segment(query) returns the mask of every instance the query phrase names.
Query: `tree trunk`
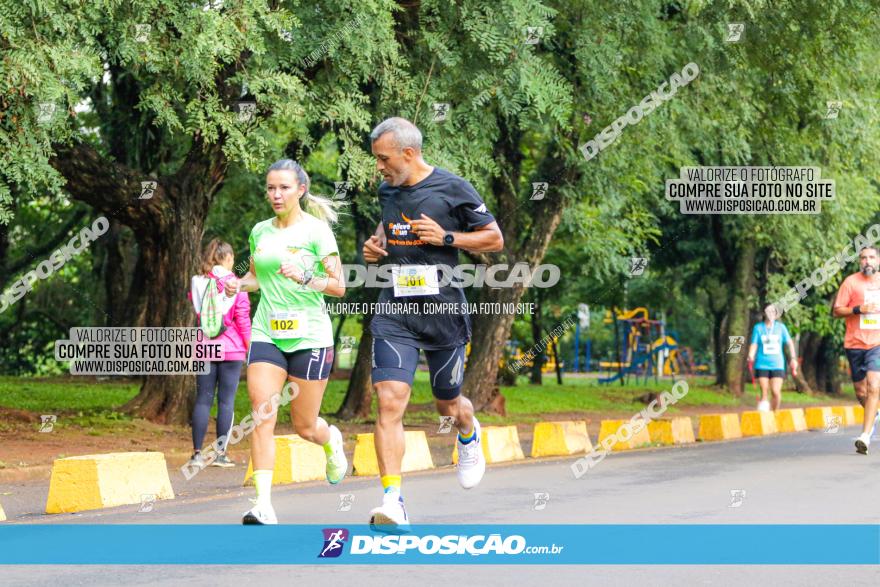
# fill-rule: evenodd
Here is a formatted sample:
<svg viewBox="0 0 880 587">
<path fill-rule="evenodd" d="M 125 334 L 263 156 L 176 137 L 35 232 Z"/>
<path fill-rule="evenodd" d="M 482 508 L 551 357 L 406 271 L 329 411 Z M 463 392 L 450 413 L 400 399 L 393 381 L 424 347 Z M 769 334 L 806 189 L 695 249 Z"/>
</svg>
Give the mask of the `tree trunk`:
<svg viewBox="0 0 880 587">
<path fill-rule="evenodd" d="M 725 382 L 728 391 L 740 396 L 744 390 L 743 374 L 747 355 L 749 332 L 749 297 L 752 292 L 754 284 L 754 267 L 756 252 L 756 244 L 750 239 L 744 239 L 740 242 L 730 294 L 727 330 L 728 336 L 741 336 L 745 339 L 738 353 L 726 353 Z"/>
<path fill-rule="evenodd" d="M 558 347 L 555 339 L 551 339 L 551 348 L 553 353 L 554 359 L 557 382 L 560 386 L 563 383 L 560 359 L 558 351 Z"/>
<path fill-rule="evenodd" d="M 800 347 L 798 351 L 799 355 L 802 359 L 801 365 L 802 377 L 795 380 L 802 379 L 802 383 L 798 384 L 798 391 L 803 391 L 806 389 L 821 389 L 817 364 L 818 363 L 822 339 L 821 335 L 811 331 L 801 332 Z M 803 384 L 804 389 L 800 388 Z"/>
<path fill-rule="evenodd" d="M 370 330 L 371 315 L 364 315 L 363 320 L 363 332 L 360 341 L 354 367 L 352 371 L 345 397 L 341 406 L 335 415 L 339 418 L 346 420 L 354 418 L 369 418 L 371 414 L 372 402 L 372 388 L 371 375 L 373 339 Z"/>
<path fill-rule="evenodd" d="M 194 316 L 186 293 L 189 289 L 191 277 L 199 271 L 198 260 L 207 209 L 203 195 L 177 193 L 172 197 L 180 205 L 175 210 L 175 222 L 169 231 L 161 231 L 140 245 L 145 275 L 153 276 L 146 283 L 148 291 L 145 326 L 190 327 L 194 325 Z M 187 424 L 194 401 L 195 377 L 191 375 L 166 375 L 147 378 L 139 394 L 123 407 L 150 420 L 166 423 Z"/>
<path fill-rule="evenodd" d="M 723 373 L 724 375 L 726 353 L 727 347 L 724 336 L 724 328 L 725 316 L 724 312 L 712 312 L 713 321 L 712 330 L 712 341 L 714 354 L 715 372 L 716 380 L 714 385 L 723 386 Z"/>
<path fill-rule="evenodd" d="M 533 348 L 538 350 L 542 336 L 542 328 L 541 297 L 538 290 L 535 290 L 531 296 L 534 301 L 534 312 L 530 318 L 533 341 Z M 530 379 L 531 384 L 542 385 L 542 369 L 544 362 L 544 352 L 539 352 L 532 360 Z"/>
<path fill-rule="evenodd" d="M 134 306 L 135 316 L 127 316 L 133 326 L 174 327 L 192 327 L 194 318 L 186 295 L 192 275 L 197 272 L 200 244 L 210 202 L 221 186 L 227 163 L 220 144 L 205 144 L 197 137 L 187 158 L 176 174 L 157 179 L 157 188 L 152 198 L 141 200 L 141 181 L 147 179 L 140 172 L 105 159 L 92 147 L 86 144 L 58 147 L 52 163 L 67 180 L 66 188 L 74 198 L 86 202 L 104 214 L 130 227 L 137 242 L 140 253 L 127 300 L 143 302 L 141 307 Z M 127 411 L 157 422 L 183 424 L 188 422 L 193 398 L 194 376 L 156 375 L 147 376 L 139 394 L 122 408 Z"/>
</svg>

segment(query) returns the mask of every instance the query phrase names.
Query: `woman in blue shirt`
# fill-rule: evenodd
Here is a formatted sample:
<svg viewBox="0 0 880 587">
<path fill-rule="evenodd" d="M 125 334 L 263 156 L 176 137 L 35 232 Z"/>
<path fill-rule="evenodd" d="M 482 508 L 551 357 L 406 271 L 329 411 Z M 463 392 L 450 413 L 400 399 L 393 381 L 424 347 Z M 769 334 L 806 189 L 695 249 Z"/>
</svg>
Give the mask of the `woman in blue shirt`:
<svg viewBox="0 0 880 587">
<path fill-rule="evenodd" d="M 785 344 L 789 350 L 790 359 L 789 363 L 793 376 L 796 376 L 798 366 L 796 348 L 785 325 L 780 322 L 776 321 L 778 314 L 776 307 L 771 304 L 764 309 L 765 320 L 756 324 L 753 328 L 749 350 L 749 367 L 753 372 L 759 383 L 762 394 L 758 406 L 758 411 L 769 411 L 771 407 L 767 400 L 768 387 L 772 389 L 772 410 L 777 410 L 781 402 L 781 390 L 785 375 L 785 362 L 782 348 Z"/>
</svg>

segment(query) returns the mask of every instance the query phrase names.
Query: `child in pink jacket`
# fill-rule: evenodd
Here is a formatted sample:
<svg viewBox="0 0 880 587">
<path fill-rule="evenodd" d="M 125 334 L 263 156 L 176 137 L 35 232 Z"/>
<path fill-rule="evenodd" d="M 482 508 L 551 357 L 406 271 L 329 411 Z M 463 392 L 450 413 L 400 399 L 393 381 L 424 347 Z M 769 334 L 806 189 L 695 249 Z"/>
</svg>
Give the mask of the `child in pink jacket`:
<svg viewBox="0 0 880 587">
<path fill-rule="evenodd" d="M 220 443 L 217 458 L 211 462 L 212 466 L 233 467 L 235 463 L 226 456 L 226 447 L 234 416 L 234 402 L 242 364 L 246 357 L 251 337 L 250 305 L 247 293 L 241 292 L 230 298 L 224 292 L 223 283 L 234 275 L 231 270 L 234 263 L 234 253 L 230 244 L 214 238 L 204 249 L 201 268 L 202 274 L 193 276 L 189 295 L 197 315 L 201 312 L 201 304 L 211 279 L 215 279 L 220 293 L 219 298 L 224 317 L 225 330 L 210 342 L 223 344 L 224 361 L 212 361 L 209 374 L 197 375 L 197 394 L 192 419 L 192 434 L 194 453 L 189 464 L 201 468 L 207 464 L 201 454 L 201 448 L 207 431 L 215 389 L 218 393 L 218 410 L 216 424 L 216 433 Z"/>
</svg>

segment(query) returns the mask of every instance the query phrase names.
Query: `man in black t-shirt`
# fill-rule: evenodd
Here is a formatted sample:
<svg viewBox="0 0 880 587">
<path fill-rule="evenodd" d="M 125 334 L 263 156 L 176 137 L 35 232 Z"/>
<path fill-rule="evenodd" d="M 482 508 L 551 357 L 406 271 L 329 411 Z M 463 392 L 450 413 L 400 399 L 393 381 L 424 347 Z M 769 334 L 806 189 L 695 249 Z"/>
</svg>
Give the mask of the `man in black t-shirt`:
<svg viewBox="0 0 880 587">
<path fill-rule="evenodd" d="M 425 352 L 437 409 L 442 416 L 451 416 L 458 430 L 458 480 L 465 489 L 478 485 L 485 471 L 479 427 L 471 402 L 461 394 L 465 347 L 472 333 L 464 293 L 448 275 L 458 264 L 459 249 L 475 252 L 493 252 L 503 249 L 503 238 L 497 223 L 472 185 L 449 171 L 426 164 L 421 155 L 422 137 L 419 129 L 403 118 L 387 118 L 371 132 L 373 154 L 384 180 L 378 191 L 383 218 L 374 235 L 363 244 L 365 261 L 390 266 L 393 287 L 382 288 L 379 312 L 372 319 L 373 350 L 372 379 L 379 404 L 375 443 L 384 494 L 383 505 L 371 511 L 370 523 L 376 530 L 395 531 L 410 524 L 400 494 L 400 470 L 406 443 L 402 423 L 421 349 Z M 407 305 L 408 312 L 393 311 L 396 304 Z"/>
</svg>

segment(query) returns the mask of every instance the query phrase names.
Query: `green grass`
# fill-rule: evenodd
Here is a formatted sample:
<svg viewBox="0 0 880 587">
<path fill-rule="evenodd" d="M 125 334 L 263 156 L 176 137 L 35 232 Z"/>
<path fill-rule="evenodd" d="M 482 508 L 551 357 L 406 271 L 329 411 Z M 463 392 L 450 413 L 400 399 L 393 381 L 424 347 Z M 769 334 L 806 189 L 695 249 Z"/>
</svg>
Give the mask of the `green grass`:
<svg viewBox="0 0 880 587">
<path fill-rule="evenodd" d="M 61 426 L 73 424 L 91 429 L 96 434 L 103 434 L 108 428 L 119 429 L 131 424 L 131 418 L 115 410 L 137 394 L 140 385 L 110 381 L 99 384 L 55 379 L 0 377 L 0 406 L 45 414 L 65 414 L 56 425 Z M 669 391 L 673 385 L 670 380 L 623 386 L 616 384 L 599 385 L 595 379 L 564 377 L 564 385 L 558 385 L 553 374 L 545 376 L 543 386 L 532 386 L 522 376 L 517 385 L 502 387 L 508 416 L 485 415 L 480 418 L 487 423 L 532 422 L 539 420 L 542 414 L 577 412 L 621 412 L 636 413 L 646 406 L 636 398 L 650 391 Z M 669 410 L 672 414 L 681 406 L 715 406 L 722 408 L 751 405 L 755 399 L 751 386 L 741 399 L 711 388 L 712 378 L 697 378 L 690 381 L 688 394 Z M 416 375 L 410 404 L 418 407 L 407 413 L 406 420 L 409 424 L 437 422 L 427 372 L 419 371 Z M 332 415 L 342 404 L 348 381 L 329 381 L 321 412 L 325 415 Z M 803 405 L 825 403 L 834 398 L 823 396 L 810 397 L 794 392 L 783 392 L 783 402 Z M 243 382 L 238 388 L 235 404 L 236 418 L 241 418 L 251 410 L 246 386 Z M 278 420 L 283 423 L 290 423 L 289 409 L 282 409 Z M 373 415 L 377 409 L 373 401 Z M 217 415 L 215 406 L 211 415 Z"/>
</svg>

